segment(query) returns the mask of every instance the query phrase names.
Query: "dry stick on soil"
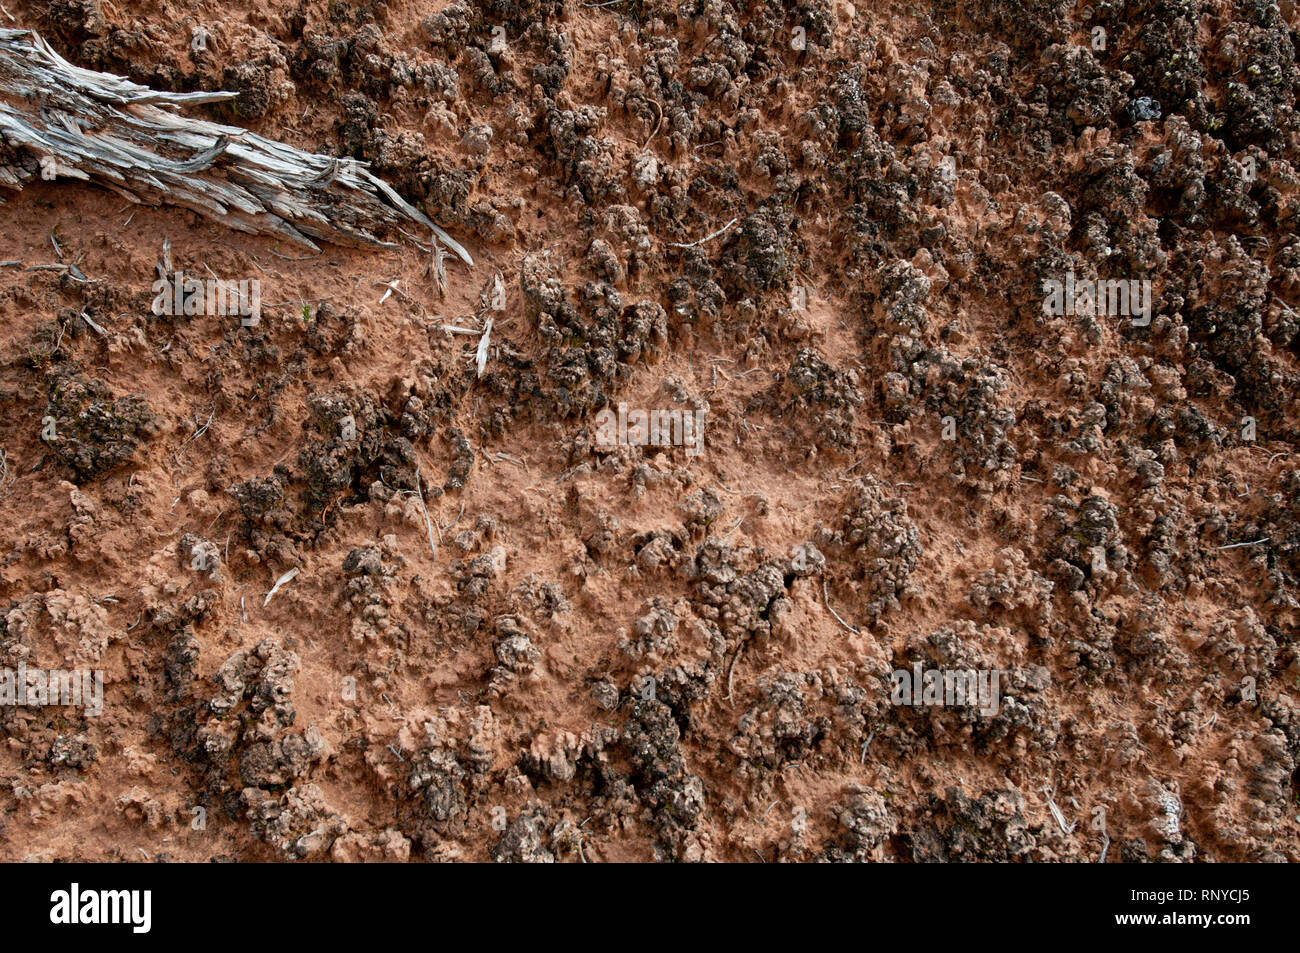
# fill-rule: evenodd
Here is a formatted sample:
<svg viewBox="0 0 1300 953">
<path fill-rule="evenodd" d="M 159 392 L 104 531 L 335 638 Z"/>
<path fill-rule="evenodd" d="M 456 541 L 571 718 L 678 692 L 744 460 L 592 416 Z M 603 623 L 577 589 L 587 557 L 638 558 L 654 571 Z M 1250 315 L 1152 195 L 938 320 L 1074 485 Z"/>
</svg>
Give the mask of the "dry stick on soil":
<svg viewBox="0 0 1300 953">
<path fill-rule="evenodd" d="M 844 620 L 829 603 L 829 598 L 826 579 L 823 577 L 823 587 L 824 601 L 827 608 L 839 623 L 848 630 L 856 634 L 861 634 L 859 630 Z"/>
<path fill-rule="evenodd" d="M 1232 544 L 1216 547 L 1219 551 L 1242 547 L 1253 546 L 1271 541 L 1271 537 L 1266 537 L 1257 540 Z"/>
<path fill-rule="evenodd" d="M 694 242 L 688 243 L 669 243 L 670 247 L 681 248 L 687 248 L 694 247 L 707 242 L 723 234 L 736 224 L 739 218 L 734 218 L 720 229 Z"/>
<path fill-rule="evenodd" d="M 1051 813 L 1063 832 L 1068 835 L 1074 830 L 1077 824 L 1067 825 L 1063 815 L 1050 794 L 1055 789 L 1050 789 L 1045 786 L 1039 789 L 1042 792 L 1047 794 L 1047 802 Z"/>
<path fill-rule="evenodd" d="M 197 427 L 194 433 L 183 442 L 174 455 L 174 459 L 179 463 L 182 455 L 188 445 L 199 438 L 208 431 L 215 415 L 215 410 L 209 416 L 206 422 L 201 426 Z"/>
<path fill-rule="evenodd" d="M 433 558 L 436 560 L 437 556 L 437 549 L 434 540 L 434 536 L 432 524 L 426 506 L 422 491 L 420 467 L 417 463 L 416 484 L 416 488 L 424 519 Z"/>
<path fill-rule="evenodd" d="M 264 602 L 264 607 L 268 604 L 281 587 L 296 577 L 300 571 L 296 566 L 282 575 L 275 583 L 270 591 L 267 595 Z"/>
<path fill-rule="evenodd" d="M 313 239 L 397 247 L 375 236 L 386 228 L 414 222 L 430 230 L 470 267 L 474 260 L 457 242 L 359 162 L 308 153 L 239 128 L 178 115 L 182 105 L 227 101 L 236 97 L 234 92 L 175 93 L 152 90 L 121 77 L 73 66 L 32 31 L 0 28 L 0 186 L 20 191 L 31 179 L 73 178 L 100 185 L 137 204 L 181 206 L 239 231 L 279 236 L 317 252 Z"/>
<path fill-rule="evenodd" d="M 729 705 L 732 705 L 733 682 L 735 667 L 739 657 L 743 653 L 744 643 L 742 642 L 733 656 L 729 669 L 727 698 Z"/>
<path fill-rule="evenodd" d="M 10 489 L 16 480 L 16 474 L 11 474 L 9 469 L 6 451 L 0 447 L 0 499 L 4 499 L 9 495 Z"/>
<path fill-rule="evenodd" d="M 655 100 L 649 100 L 650 103 L 655 106 L 657 115 L 654 127 L 650 135 L 642 147 L 642 152 L 646 149 L 651 141 L 659 130 L 663 115 L 662 106 Z"/>
<path fill-rule="evenodd" d="M 484 330 L 476 351 L 477 378 L 482 378 L 485 372 L 488 358 L 488 351 L 494 318 L 489 314 L 486 319 Z"/>
<path fill-rule="evenodd" d="M 169 282 L 172 280 L 173 266 L 171 255 L 171 244 L 169 236 L 164 236 L 162 247 L 162 256 L 159 262 L 155 266 L 160 279 L 165 282 Z"/>
<path fill-rule="evenodd" d="M 465 507 L 465 503 L 462 501 L 457 517 L 446 527 L 440 527 L 441 530 L 449 531 L 458 524 L 463 514 Z"/>
<path fill-rule="evenodd" d="M 445 259 L 446 255 L 435 234 L 432 238 L 431 253 L 431 268 L 440 299 L 445 299 L 448 285 L 445 268 Z"/>
<path fill-rule="evenodd" d="M 405 302 L 409 302 L 409 298 L 401 292 L 397 285 L 401 282 L 400 276 L 387 283 L 376 283 L 376 287 L 381 287 L 386 289 L 378 302 L 381 306 L 390 296 L 395 294 L 401 300 Z"/>
</svg>

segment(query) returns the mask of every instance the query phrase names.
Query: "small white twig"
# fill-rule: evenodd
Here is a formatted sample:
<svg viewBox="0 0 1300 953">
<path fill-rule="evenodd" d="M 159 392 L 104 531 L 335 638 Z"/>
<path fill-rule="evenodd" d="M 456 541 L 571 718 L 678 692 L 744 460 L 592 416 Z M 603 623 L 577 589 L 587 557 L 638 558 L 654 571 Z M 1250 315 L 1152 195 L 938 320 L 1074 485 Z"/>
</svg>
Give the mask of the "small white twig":
<svg viewBox="0 0 1300 953">
<path fill-rule="evenodd" d="M 433 527 L 427 510 L 422 492 L 420 467 L 417 463 L 416 484 L 417 494 L 421 507 L 425 523 L 432 555 L 436 561 L 437 556 L 437 549 L 434 539 Z"/>
<path fill-rule="evenodd" d="M 448 285 L 445 268 L 445 261 L 446 253 L 438 241 L 436 232 L 432 236 L 432 271 L 440 298 L 445 298 Z"/>
<path fill-rule="evenodd" d="M 1244 542 L 1221 546 L 1215 548 L 1219 551 L 1255 545 L 1271 541 L 1271 537 L 1265 537 L 1257 540 Z"/>
<path fill-rule="evenodd" d="M 275 583 L 273 587 L 268 593 L 264 602 L 264 608 L 281 588 L 281 587 L 295 578 L 300 572 L 299 568 L 295 567 L 282 575 Z"/>
<path fill-rule="evenodd" d="M 1049 808 L 1054 818 L 1065 834 L 1069 836 L 1078 824 L 1067 825 L 1062 813 L 1051 796 L 1050 789 L 1046 787 L 1038 789 L 1042 792 L 1047 792 L 1047 800 Z"/>
<path fill-rule="evenodd" d="M 103 337 L 108 337 L 107 331 L 90 318 L 86 311 L 83 310 L 80 315 L 81 318 L 90 328 Z"/>
<path fill-rule="evenodd" d="M 448 531 L 453 528 L 458 524 L 465 509 L 465 503 L 462 501 L 457 517 L 452 522 L 446 526 L 440 526 L 440 531 Z"/>
<path fill-rule="evenodd" d="M 488 359 L 488 351 L 494 318 L 489 314 L 486 319 L 484 331 L 478 345 L 476 355 L 477 377 L 481 378 L 485 372 Z"/>
<path fill-rule="evenodd" d="M 823 577 L 823 591 L 825 604 L 827 608 L 838 622 L 848 630 L 856 634 L 860 634 L 860 630 L 845 621 L 830 604 L 826 579 Z"/>
<path fill-rule="evenodd" d="M 694 247 L 707 242 L 723 234 L 736 224 L 739 218 L 734 218 L 720 229 L 694 242 L 688 243 L 668 243 L 670 247 L 683 248 L 687 248 Z"/>
</svg>

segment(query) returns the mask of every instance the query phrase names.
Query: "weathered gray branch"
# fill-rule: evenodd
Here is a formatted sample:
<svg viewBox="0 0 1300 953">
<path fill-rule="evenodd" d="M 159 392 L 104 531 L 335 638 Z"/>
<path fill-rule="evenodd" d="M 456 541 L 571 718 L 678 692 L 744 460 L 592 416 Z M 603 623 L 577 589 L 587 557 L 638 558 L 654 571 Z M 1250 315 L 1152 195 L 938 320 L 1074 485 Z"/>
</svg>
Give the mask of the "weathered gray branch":
<svg viewBox="0 0 1300 953">
<path fill-rule="evenodd" d="M 317 251 L 312 239 L 389 245 L 375 236 L 389 226 L 414 223 L 432 231 L 446 247 L 472 266 L 470 253 L 359 162 L 308 153 L 238 128 L 178 115 L 182 105 L 229 100 L 236 92 L 171 93 L 151 90 L 118 76 L 79 68 L 60 57 L 37 33 L 0 28 L 0 186 L 18 190 L 38 174 L 45 179 L 69 177 L 99 184 L 136 203 L 179 205 L 240 231 L 281 236 Z"/>
</svg>

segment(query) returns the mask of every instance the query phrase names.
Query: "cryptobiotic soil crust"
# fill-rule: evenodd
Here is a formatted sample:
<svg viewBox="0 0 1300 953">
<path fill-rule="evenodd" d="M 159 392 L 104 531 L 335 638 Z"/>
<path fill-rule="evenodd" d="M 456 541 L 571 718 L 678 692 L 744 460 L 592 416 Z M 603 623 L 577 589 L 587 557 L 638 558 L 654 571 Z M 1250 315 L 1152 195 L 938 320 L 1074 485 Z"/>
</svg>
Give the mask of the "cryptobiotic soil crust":
<svg viewBox="0 0 1300 953">
<path fill-rule="evenodd" d="M 32 182 L 0 209 L 0 669 L 102 671 L 103 706 L 0 704 L 0 856 L 7 860 L 918 861 L 1300 861 L 1297 599 L 1300 595 L 1300 220 L 1295 2 L 936 3 L 476 0 L 377 3 L 6 0 L 3 25 L 35 29 L 73 63 L 169 91 L 236 90 L 239 98 L 192 111 L 311 151 L 360 160 L 472 251 L 474 269 L 449 256 L 442 295 L 423 235 L 391 235 L 395 248 L 304 248 L 230 231 L 180 208 L 131 206 L 112 192 L 64 179 Z M 166 239 L 174 268 L 192 279 L 259 280 L 263 316 L 157 314 L 151 290 Z M 703 411 L 701 448 L 600 440 L 601 411 Z M 900 705 L 898 671 L 997 673 L 998 703 L 983 708 L 930 694 Z M 1146 316 L 1110 307 L 1043 308 L 1049 282 L 1150 281 Z"/>
</svg>

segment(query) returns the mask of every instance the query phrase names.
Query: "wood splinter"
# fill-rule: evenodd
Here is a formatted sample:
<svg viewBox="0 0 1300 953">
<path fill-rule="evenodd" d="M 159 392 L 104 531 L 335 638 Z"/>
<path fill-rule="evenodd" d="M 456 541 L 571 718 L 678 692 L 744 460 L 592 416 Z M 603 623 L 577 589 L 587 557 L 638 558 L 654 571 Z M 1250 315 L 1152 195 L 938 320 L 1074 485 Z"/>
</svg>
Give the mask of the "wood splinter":
<svg viewBox="0 0 1300 953">
<path fill-rule="evenodd" d="M 474 260 L 462 246 L 360 162 L 306 152 L 242 129 L 178 114 L 182 106 L 229 101 L 239 94 L 227 91 L 179 93 L 153 90 L 115 75 L 81 68 L 66 61 L 32 30 L 0 29 L 0 187 L 18 191 L 38 176 L 46 182 L 68 177 L 102 186 L 137 204 L 180 206 L 235 230 L 286 239 L 314 251 L 320 250 L 313 240 L 397 248 L 377 235 L 413 222 L 432 232 L 438 241 L 472 268 Z"/>
</svg>

